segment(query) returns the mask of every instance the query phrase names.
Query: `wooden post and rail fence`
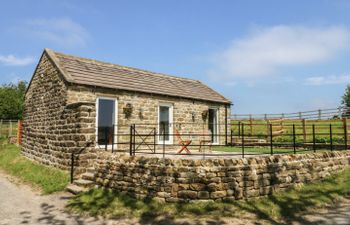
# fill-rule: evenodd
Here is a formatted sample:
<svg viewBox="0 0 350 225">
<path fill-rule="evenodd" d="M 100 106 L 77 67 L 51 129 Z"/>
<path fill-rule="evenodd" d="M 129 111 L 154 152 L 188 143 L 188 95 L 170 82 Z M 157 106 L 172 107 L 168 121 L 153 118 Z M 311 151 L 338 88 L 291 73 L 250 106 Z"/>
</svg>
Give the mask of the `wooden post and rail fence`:
<svg viewBox="0 0 350 225">
<path fill-rule="evenodd" d="M 0 138 L 4 138 L 9 140 L 10 143 L 15 143 L 20 145 L 22 142 L 22 131 L 23 127 L 22 124 L 22 120 L 2 120 L 1 118 L 0 123 Z"/>
</svg>

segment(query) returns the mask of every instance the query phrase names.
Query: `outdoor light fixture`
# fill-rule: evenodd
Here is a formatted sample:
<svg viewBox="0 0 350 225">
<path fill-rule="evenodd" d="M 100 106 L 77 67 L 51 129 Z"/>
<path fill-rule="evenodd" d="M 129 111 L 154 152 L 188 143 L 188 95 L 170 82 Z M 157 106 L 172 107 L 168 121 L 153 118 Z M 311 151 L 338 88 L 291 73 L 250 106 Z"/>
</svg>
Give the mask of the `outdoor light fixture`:
<svg viewBox="0 0 350 225">
<path fill-rule="evenodd" d="M 140 107 L 139 114 L 139 118 L 142 119 L 144 118 L 143 114 L 144 112 L 145 111 L 141 108 Z"/>
<path fill-rule="evenodd" d="M 195 112 L 192 112 L 192 121 L 195 122 L 195 116 L 196 116 Z"/>
</svg>

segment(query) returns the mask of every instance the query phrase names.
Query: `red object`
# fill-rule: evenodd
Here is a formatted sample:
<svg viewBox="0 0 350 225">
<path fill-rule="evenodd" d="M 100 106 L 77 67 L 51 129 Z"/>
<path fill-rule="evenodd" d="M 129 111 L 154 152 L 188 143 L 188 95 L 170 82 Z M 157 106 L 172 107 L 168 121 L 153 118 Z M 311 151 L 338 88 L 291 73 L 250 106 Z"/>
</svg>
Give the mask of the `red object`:
<svg viewBox="0 0 350 225">
<path fill-rule="evenodd" d="M 191 144 L 192 140 L 184 140 L 182 139 L 180 134 L 179 134 L 178 130 L 175 130 L 176 136 L 178 138 L 179 142 L 178 142 L 180 146 L 182 146 L 180 150 L 176 153 L 180 154 L 180 153 L 185 150 L 187 154 L 191 154 L 191 153 L 187 147 Z"/>
<path fill-rule="evenodd" d="M 17 135 L 17 142 L 20 146 L 22 142 L 22 120 L 18 120 L 18 124 Z"/>
</svg>

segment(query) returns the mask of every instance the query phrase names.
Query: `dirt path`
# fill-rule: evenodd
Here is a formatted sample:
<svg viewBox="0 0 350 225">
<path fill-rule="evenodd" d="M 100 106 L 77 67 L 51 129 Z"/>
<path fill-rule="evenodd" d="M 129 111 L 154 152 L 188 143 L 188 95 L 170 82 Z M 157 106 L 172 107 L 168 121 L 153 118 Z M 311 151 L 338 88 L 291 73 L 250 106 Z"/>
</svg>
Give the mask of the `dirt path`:
<svg viewBox="0 0 350 225">
<path fill-rule="evenodd" d="M 19 183 L 15 179 L 0 172 L 0 225 L 35 224 L 74 225 L 81 225 L 86 224 L 97 225 L 106 224 L 104 225 L 117 224 L 129 224 L 133 222 L 129 221 L 116 221 L 108 220 L 108 221 L 96 218 L 87 218 L 71 215 L 65 212 L 64 211 L 64 206 L 71 195 L 68 193 L 62 193 L 44 196 L 34 191 L 29 187 Z"/>
<path fill-rule="evenodd" d="M 168 225 L 193 224 L 242 224 L 246 225 L 253 224 L 270 224 L 267 220 L 264 222 L 254 219 L 248 215 L 243 215 L 239 218 L 222 219 L 218 220 L 195 219 L 190 221 L 186 219 L 160 218 L 151 221 L 121 220 L 106 220 L 102 218 L 84 217 L 69 214 L 64 211 L 64 207 L 71 195 L 67 193 L 62 193 L 43 196 L 26 185 L 20 184 L 13 178 L 0 172 L 0 225 L 32 224 L 39 225 L 43 224 L 66 225 L 82 225 L 86 224 L 97 225 L 109 225 L 116 224 L 120 225 L 127 224 L 164 224 Z M 319 224 L 323 225 L 334 224 L 350 224 L 350 201 L 335 207 L 316 211 L 301 217 L 299 222 L 289 222 L 286 224 Z M 272 222 L 271 224 L 276 224 L 276 222 Z"/>
</svg>

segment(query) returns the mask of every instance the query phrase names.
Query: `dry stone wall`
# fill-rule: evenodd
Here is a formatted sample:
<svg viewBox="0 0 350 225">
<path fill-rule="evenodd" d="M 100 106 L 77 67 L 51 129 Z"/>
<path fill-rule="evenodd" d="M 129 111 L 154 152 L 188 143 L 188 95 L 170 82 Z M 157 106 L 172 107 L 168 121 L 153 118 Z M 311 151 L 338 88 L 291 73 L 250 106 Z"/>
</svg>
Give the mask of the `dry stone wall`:
<svg viewBox="0 0 350 225">
<path fill-rule="evenodd" d="M 99 154 L 97 159 L 94 164 L 96 171 L 96 183 L 101 186 L 128 193 L 137 198 L 150 197 L 162 202 L 183 202 L 197 200 L 230 200 L 255 197 L 271 194 L 273 192 L 285 189 L 299 183 L 307 182 L 323 178 L 350 165 L 350 151 L 344 151 L 342 152 L 331 152 L 310 154 L 288 155 L 279 155 L 268 157 L 261 157 L 242 159 L 207 159 L 203 160 L 146 158 L 137 156 L 133 157 L 107 153 Z"/>
</svg>

